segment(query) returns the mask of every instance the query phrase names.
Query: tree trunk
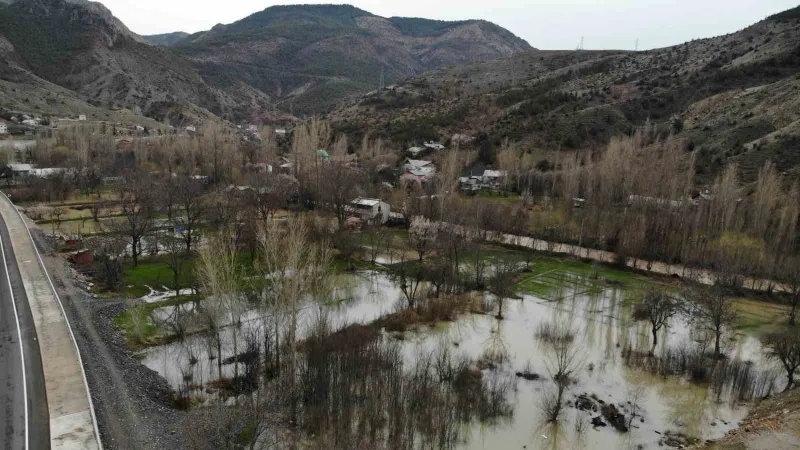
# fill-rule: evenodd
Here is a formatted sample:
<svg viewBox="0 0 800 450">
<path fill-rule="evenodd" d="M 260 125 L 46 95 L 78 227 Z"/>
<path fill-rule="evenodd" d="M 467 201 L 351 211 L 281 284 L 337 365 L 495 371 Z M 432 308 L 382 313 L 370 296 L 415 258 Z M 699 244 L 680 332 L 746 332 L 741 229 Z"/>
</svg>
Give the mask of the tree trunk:
<svg viewBox="0 0 800 450">
<path fill-rule="evenodd" d="M 715 357 L 719 358 L 721 355 L 720 345 L 721 335 L 721 330 L 717 329 L 715 335 Z"/>
<path fill-rule="evenodd" d="M 651 331 L 652 331 L 653 341 L 653 348 L 654 350 L 658 343 L 658 331 L 654 326 Z"/>
<path fill-rule="evenodd" d="M 132 238 L 132 259 L 134 267 L 138 267 L 138 239 L 134 238 L 133 240 Z"/>
</svg>

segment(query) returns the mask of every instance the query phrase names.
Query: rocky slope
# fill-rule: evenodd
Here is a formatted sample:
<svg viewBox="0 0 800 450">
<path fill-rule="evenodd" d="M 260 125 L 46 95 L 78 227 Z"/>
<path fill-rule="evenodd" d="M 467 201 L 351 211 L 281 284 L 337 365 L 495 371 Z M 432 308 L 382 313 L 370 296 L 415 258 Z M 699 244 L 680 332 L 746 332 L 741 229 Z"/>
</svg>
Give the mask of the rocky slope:
<svg viewBox="0 0 800 450">
<path fill-rule="evenodd" d="M 444 140 L 455 134 L 487 133 L 496 146 L 506 137 L 527 149 L 590 149 L 604 146 L 614 134 L 625 133 L 649 120 L 665 132 L 686 139 L 688 147 L 698 149 L 698 170 L 701 176 L 712 176 L 730 158 L 740 162 L 745 178 L 752 178 L 766 159 L 773 160 L 781 171 L 797 171 L 800 161 L 798 130 L 800 91 L 800 15 L 796 9 L 762 21 L 739 32 L 662 49 L 640 52 L 613 52 L 537 51 L 518 54 L 506 59 L 431 72 L 339 107 L 329 116 L 356 140 L 368 129 L 402 147 L 430 139 Z"/>
<path fill-rule="evenodd" d="M 40 84 L 44 80 L 75 92 L 79 98 L 94 106 L 112 110 L 125 107 L 162 121 L 169 113 L 180 117 L 185 113 L 199 116 L 230 115 L 242 101 L 207 85 L 190 63 L 165 49 L 148 44 L 129 30 L 99 3 L 80 2 L 76 3 L 62 0 L 19 0 L 0 9 L 0 79 L 25 85 Z"/>
</svg>

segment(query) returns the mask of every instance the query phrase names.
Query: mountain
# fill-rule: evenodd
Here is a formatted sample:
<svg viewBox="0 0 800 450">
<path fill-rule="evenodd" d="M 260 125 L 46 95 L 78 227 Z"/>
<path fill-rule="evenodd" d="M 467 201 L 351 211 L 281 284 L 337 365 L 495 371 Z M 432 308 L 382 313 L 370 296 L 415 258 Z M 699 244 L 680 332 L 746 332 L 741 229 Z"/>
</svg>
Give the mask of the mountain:
<svg viewBox="0 0 800 450">
<path fill-rule="evenodd" d="M 147 35 L 143 37 L 146 41 L 154 45 L 167 46 L 171 46 L 181 41 L 190 35 L 189 33 L 181 32 L 173 32 L 171 33 L 162 34 L 154 35 Z"/>
<path fill-rule="evenodd" d="M 37 85 L 36 97 L 45 103 L 43 111 L 52 110 L 40 90 L 49 83 L 76 92 L 76 99 L 107 110 L 127 108 L 158 120 L 181 122 L 215 116 L 238 121 L 262 121 L 279 112 L 312 113 L 323 111 L 349 96 L 362 94 L 378 87 L 382 77 L 388 83 L 435 68 L 497 58 L 532 49 L 527 43 L 494 24 L 483 21 L 444 22 L 409 18 L 382 18 L 348 5 L 271 7 L 237 22 L 192 35 L 177 33 L 144 37 L 133 33 L 100 3 L 83 0 L 0 0 L 0 81 Z M 25 99 L 17 95 L 16 104 Z"/>
<path fill-rule="evenodd" d="M 352 94 L 359 94 L 378 88 L 382 76 L 386 84 L 447 65 L 457 65 L 498 58 L 532 50 L 527 43 L 501 27 L 485 21 L 446 22 L 412 18 L 383 18 L 349 5 L 296 5 L 271 7 L 229 25 L 217 25 L 210 30 L 189 36 L 171 47 L 178 53 L 193 61 L 204 78 L 218 88 L 227 89 L 238 83 L 244 83 L 276 99 L 279 109 L 305 113 L 319 112 Z"/>
<path fill-rule="evenodd" d="M 738 161 L 745 179 L 753 179 L 766 160 L 773 160 L 780 170 L 800 176 L 800 8 L 771 17 L 736 33 L 651 51 L 535 51 L 518 54 L 501 60 L 438 70 L 410 79 L 390 89 L 375 92 L 336 108 L 328 117 L 336 122 L 336 128 L 359 140 L 367 130 L 402 147 L 433 139 L 445 140 L 456 134 L 475 136 L 482 132 L 498 147 L 506 137 L 521 148 L 550 151 L 548 165 L 556 164 L 558 150 L 602 148 L 614 136 L 651 122 L 664 134 L 683 140 L 689 149 L 697 149 L 697 170 L 702 179 L 714 176 L 727 161 Z"/>
<path fill-rule="evenodd" d="M 207 85 L 190 62 L 163 48 L 150 45 L 129 30 L 101 4 L 92 2 L 67 2 L 63 0 L 19 0 L 0 8 L 0 78 L 9 82 L 25 84 L 38 83 L 43 80 L 75 92 L 79 98 L 94 106 L 113 110 L 125 107 L 161 121 L 169 116 L 175 120 L 185 115 L 203 117 L 233 115 L 243 99 L 234 97 Z"/>
</svg>

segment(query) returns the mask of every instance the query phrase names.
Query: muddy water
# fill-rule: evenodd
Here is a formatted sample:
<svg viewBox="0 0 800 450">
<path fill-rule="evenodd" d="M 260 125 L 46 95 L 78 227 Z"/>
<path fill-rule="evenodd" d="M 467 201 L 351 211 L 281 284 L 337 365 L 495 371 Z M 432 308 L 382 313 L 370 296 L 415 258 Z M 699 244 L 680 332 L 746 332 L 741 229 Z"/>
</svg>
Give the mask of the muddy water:
<svg viewBox="0 0 800 450">
<path fill-rule="evenodd" d="M 298 334 L 301 339 L 307 335 L 319 315 L 324 313 L 334 328 L 356 323 L 369 323 L 395 310 L 402 294 L 385 274 L 374 272 L 338 275 L 330 300 L 323 304 L 307 302 L 299 315 Z M 176 390 L 190 380 L 192 384 L 200 386 L 219 377 L 220 368 L 217 359 L 213 359 L 208 355 L 216 355 L 216 342 L 205 335 L 198 334 L 187 337 L 182 341 L 147 349 L 140 354 L 143 364 L 162 375 Z M 260 343 L 263 339 L 263 323 L 257 311 L 251 310 L 244 313 L 241 320 L 242 325 L 237 332 L 239 344 L 237 352 L 245 351 L 241 341 L 252 335 Z M 154 309 L 153 316 L 156 322 L 170 320 L 179 308 L 181 315 L 193 311 L 192 304 Z M 234 355 L 232 327 L 225 327 L 220 334 L 223 359 Z M 227 377 L 234 375 L 234 365 L 222 365 L 221 374 Z M 145 300 L 170 298 L 170 293 L 151 293 Z"/>
<path fill-rule="evenodd" d="M 693 384 L 674 376 L 662 377 L 626 365 L 621 352 L 627 347 L 642 351 L 650 350 L 651 338 L 648 325 L 631 321 L 632 304 L 641 297 L 640 287 L 614 286 L 565 271 L 557 270 L 538 275 L 537 284 L 547 288 L 506 301 L 504 321 L 489 315 L 466 314 L 456 321 L 405 333 L 402 348 L 409 366 L 424 352 L 436 352 L 444 345 L 477 361 L 484 353 L 503 354 L 506 358 L 498 367 L 482 369 L 484 376 L 514 380 L 515 388 L 507 395 L 514 408 L 514 416 L 491 427 L 471 427 L 464 449 L 540 449 L 611 448 L 615 449 L 656 448 L 667 430 L 705 439 L 717 439 L 736 426 L 747 414 L 748 405 L 714 393 L 706 386 Z M 331 299 L 323 305 L 308 303 L 302 312 L 299 327 L 301 337 L 307 335 L 316 317 L 324 312 L 335 327 L 355 323 L 368 323 L 395 310 L 403 302 L 399 290 L 385 274 L 371 273 L 340 275 Z M 199 386 L 218 377 L 217 360 L 208 359 L 210 340 L 203 336 L 191 336 L 180 342 L 149 349 L 143 353 L 143 363 L 161 374 L 177 389 L 188 379 Z M 558 426 L 545 423 L 542 398 L 553 390 L 551 349 L 535 335 L 542 323 L 569 323 L 575 337 L 575 375 L 565 398 L 571 403 L 563 412 Z M 610 426 L 593 428 L 589 421 L 601 413 L 581 411 L 571 406 L 579 394 L 592 395 L 606 403 L 614 403 L 628 417 L 634 404 L 638 413 L 628 433 L 620 433 Z M 706 338 L 681 317 L 676 317 L 661 333 L 656 354 L 664 354 L 668 348 L 697 345 Z M 734 358 L 751 361 L 758 367 L 772 370 L 773 364 L 762 359 L 762 350 L 758 340 L 743 334 L 726 340 L 726 352 Z M 239 337 L 259 333 L 263 324 L 255 311 L 244 315 Z M 229 326 L 221 335 L 223 358 L 233 354 L 232 332 Z M 516 377 L 515 373 L 528 371 L 541 375 L 539 380 L 531 381 Z M 224 365 L 221 372 L 225 377 L 233 374 L 233 365 Z M 155 310 L 158 317 L 167 317 L 170 311 Z"/>
<path fill-rule="evenodd" d="M 716 396 L 710 389 L 683 381 L 676 377 L 659 377 L 641 370 L 625 367 L 621 350 L 627 346 L 644 351 L 651 349 L 650 329 L 644 324 L 631 322 L 631 295 L 621 288 L 592 289 L 588 295 L 584 285 L 571 285 L 568 280 L 560 287 L 555 287 L 548 299 L 524 294 L 521 300 L 513 300 L 506 306 L 505 319 L 500 321 L 489 315 L 471 315 L 454 324 L 445 324 L 407 336 L 404 346 L 407 361 L 411 361 L 422 352 L 435 352 L 444 344 L 476 360 L 487 352 L 503 352 L 508 359 L 497 368 L 483 370 L 485 377 L 514 377 L 517 372 L 531 371 L 542 378 L 533 382 L 518 377 L 516 392 L 511 393 L 515 416 L 508 422 L 493 428 L 474 428 L 466 449 L 517 449 L 636 448 L 655 448 L 667 430 L 705 439 L 717 439 L 736 426 L 747 414 L 747 405 Z M 593 428 L 589 421 L 601 413 L 580 411 L 570 406 L 564 411 L 559 427 L 546 423 L 542 405 L 543 395 L 555 391 L 555 383 L 551 380 L 553 353 L 536 336 L 537 327 L 546 322 L 568 323 L 575 334 L 575 380 L 565 397 L 573 403 L 577 394 L 593 395 L 607 403 L 614 403 L 628 417 L 634 403 L 640 416 L 633 420 L 630 433 L 620 433 L 610 426 Z M 688 345 L 700 338 L 684 320 L 676 318 L 669 329 L 662 330 L 657 354 L 670 346 Z M 760 343 L 752 337 L 739 336 L 727 342 L 729 354 L 764 367 L 772 364 L 762 360 Z"/>
</svg>

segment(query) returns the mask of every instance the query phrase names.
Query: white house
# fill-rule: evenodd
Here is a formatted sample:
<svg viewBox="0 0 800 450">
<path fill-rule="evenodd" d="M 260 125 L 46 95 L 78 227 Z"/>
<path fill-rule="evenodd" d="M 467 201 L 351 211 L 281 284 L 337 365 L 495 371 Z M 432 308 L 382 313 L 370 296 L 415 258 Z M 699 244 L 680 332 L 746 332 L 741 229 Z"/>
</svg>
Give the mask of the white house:
<svg viewBox="0 0 800 450">
<path fill-rule="evenodd" d="M 284 136 L 287 134 L 287 130 L 284 128 L 277 128 L 276 130 L 275 128 L 275 133 L 280 136 Z"/>
<path fill-rule="evenodd" d="M 38 125 L 37 121 L 34 119 L 26 119 L 22 121 L 22 124 L 30 126 L 34 126 Z"/>
<path fill-rule="evenodd" d="M 436 166 L 430 161 L 421 160 L 407 159 L 404 165 L 404 168 L 407 173 L 416 177 L 421 180 L 424 180 L 436 174 Z"/>
<path fill-rule="evenodd" d="M 85 121 L 87 120 L 87 116 L 85 114 L 81 114 L 78 116 L 78 120 L 81 121 Z"/>
<path fill-rule="evenodd" d="M 8 128 L 6 123 L 4 122 L 0 122 L 0 135 L 4 135 L 8 134 Z"/>
<path fill-rule="evenodd" d="M 350 206 L 352 214 L 365 221 L 370 222 L 376 222 L 382 224 L 386 223 L 389 219 L 391 213 L 389 204 L 378 199 L 357 198 L 350 203 Z"/>
<path fill-rule="evenodd" d="M 185 129 L 188 133 L 189 132 L 195 133 L 196 131 L 196 127 L 191 125 L 190 126 L 186 126 Z"/>
<path fill-rule="evenodd" d="M 144 132 L 144 127 L 140 125 L 136 125 L 135 128 L 138 132 Z"/>
</svg>

